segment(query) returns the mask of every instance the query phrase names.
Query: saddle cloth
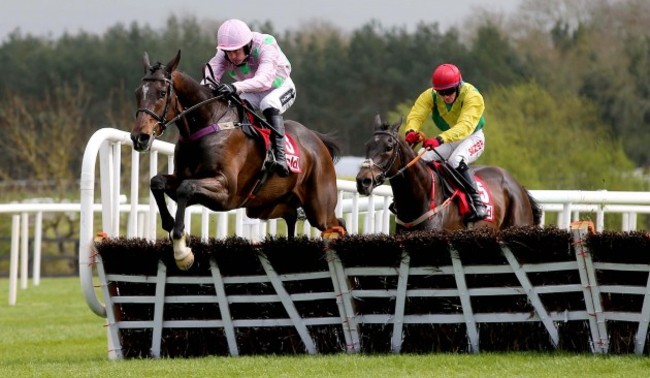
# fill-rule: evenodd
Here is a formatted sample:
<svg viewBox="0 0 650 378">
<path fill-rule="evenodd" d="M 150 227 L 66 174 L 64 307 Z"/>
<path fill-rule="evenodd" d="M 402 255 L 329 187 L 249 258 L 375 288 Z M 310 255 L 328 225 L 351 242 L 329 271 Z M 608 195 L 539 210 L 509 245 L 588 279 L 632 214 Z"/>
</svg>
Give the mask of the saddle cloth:
<svg viewBox="0 0 650 378">
<path fill-rule="evenodd" d="M 450 197 L 457 191 L 455 199 L 458 206 L 460 215 L 464 217 L 471 211 L 470 202 L 468 195 L 462 185 L 449 170 L 454 168 L 449 168 L 438 161 L 434 161 L 430 165 L 442 181 L 444 190 L 443 189 L 445 199 Z M 486 206 L 488 215 L 483 221 L 494 222 L 494 211 L 493 197 L 489 188 L 482 179 L 475 175 L 474 175 L 479 193 L 481 199 Z"/>
<path fill-rule="evenodd" d="M 288 166 L 291 172 L 296 173 L 301 173 L 300 164 L 300 151 L 292 137 L 289 134 L 285 133 L 285 155 Z M 271 147 L 271 143 L 270 138 L 271 130 L 257 125 L 254 126 L 262 138 L 264 142 L 265 147 L 267 150 Z"/>
</svg>

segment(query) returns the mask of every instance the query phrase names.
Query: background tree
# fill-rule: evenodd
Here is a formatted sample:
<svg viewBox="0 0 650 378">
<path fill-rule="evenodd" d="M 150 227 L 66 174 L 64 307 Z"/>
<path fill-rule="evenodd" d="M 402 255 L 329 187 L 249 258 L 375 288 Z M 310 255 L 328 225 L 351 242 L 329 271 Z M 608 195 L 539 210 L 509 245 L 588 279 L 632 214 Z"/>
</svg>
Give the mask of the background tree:
<svg viewBox="0 0 650 378">
<path fill-rule="evenodd" d="M 552 93 L 568 92 L 591 99 L 597 106 L 593 109 L 611 131 L 610 137 L 621 142 L 626 153 L 638 166 L 650 167 L 650 155 L 647 151 L 650 135 L 647 131 L 650 121 L 649 111 L 650 95 L 648 78 L 650 70 L 649 56 L 650 52 L 650 32 L 647 26 L 650 22 L 650 2 L 640 0 L 616 1 L 599 0 L 595 1 L 554 0 L 545 2 L 525 0 L 521 9 L 513 18 L 514 22 L 510 26 L 512 40 L 516 50 L 530 69 L 537 82 Z"/>
<path fill-rule="evenodd" d="M 620 145 L 636 167 L 650 167 L 647 149 L 650 133 L 646 132 L 650 118 L 650 90 L 649 47 L 650 2 L 639 0 L 617 1 L 612 0 L 584 1 L 552 0 L 547 2 L 524 0 L 522 8 L 509 19 L 481 14 L 462 28 L 463 36 L 456 28 L 441 32 L 436 24 L 420 23 L 412 32 L 402 28 L 385 29 L 378 21 L 372 21 L 347 34 L 326 23 L 311 23 L 298 30 L 277 34 L 271 22 L 252 25 L 253 29 L 274 34 L 293 65 L 293 78 L 297 85 L 298 100 L 286 115 L 320 132 L 336 132 L 342 142 L 344 154 L 361 156 L 367 135 L 366 130 L 376 113 L 406 116 L 415 98 L 430 85 L 431 72 L 440 63 L 453 62 L 461 68 L 465 79 L 480 88 L 488 105 L 488 134 L 507 127 L 510 121 L 516 136 L 516 125 L 536 125 L 543 120 L 540 132 L 550 132 L 549 124 L 569 126 L 575 133 L 572 148 L 583 149 L 582 142 L 592 133 L 602 145 L 601 153 L 611 154 L 609 163 L 616 164 Z M 0 69 L 4 75 L 0 87 L 3 104 L 12 104 L 12 96 L 19 98 L 35 117 L 54 113 L 41 104 L 49 92 L 68 86 L 73 93 L 78 83 L 84 83 L 83 122 L 66 125 L 77 135 L 88 136 L 97 129 L 109 126 L 129 131 L 135 109 L 133 91 L 142 78 L 142 55 L 146 50 L 154 61 L 167 62 L 180 48 L 182 52 L 181 69 L 200 80 L 202 65 L 215 53 L 215 33 L 221 20 L 198 21 L 192 17 L 170 17 L 164 29 L 156 31 L 133 22 L 129 25 L 117 24 L 101 36 L 82 33 L 54 39 L 36 38 L 15 32 L 0 47 Z M 538 167 L 528 166 L 531 182 L 538 182 L 543 175 L 546 187 L 584 185 L 597 188 L 597 182 L 567 181 L 568 174 L 546 173 L 553 166 L 542 164 Z M 521 136 L 522 156 L 540 157 L 563 143 L 550 137 L 543 143 L 534 143 Z M 5 168 L 3 181 L 32 178 L 33 171 L 20 160 L 15 167 Z M 0 159 L 16 161 L 12 144 L 0 144 Z M 175 128 L 170 128 L 163 140 L 175 141 Z M 48 122 L 34 124 L 34 133 L 42 133 Z M 573 105 L 577 118 L 565 109 L 564 101 Z M 68 176 L 75 177 L 79 174 L 73 161 Z M 603 185 L 614 185 L 615 176 L 602 179 Z M 535 101 L 558 108 L 545 108 L 525 101 Z M 512 156 L 493 163 L 507 166 Z M 490 134 L 490 143 L 498 143 L 500 136 Z M 632 169 L 630 165 L 621 160 L 621 169 Z M 592 118 L 584 116 L 585 108 L 594 113 Z M 5 119 L 3 126 L 18 127 Z M 592 178 L 603 174 L 590 170 Z M 527 96 L 519 92 L 533 91 Z M 493 112 L 503 108 L 503 114 Z"/>
<path fill-rule="evenodd" d="M 29 191 L 38 191 L 39 187 L 47 187 L 61 198 L 66 198 L 77 182 L 83 147 L 90 135 L 84 132 L 85 127 L 78 127 L 87 124 L 85 113 L 90 103 L 90 98 L 82 82 L 73 87 L 66 85 L 55 88 L 37 99 L 11 94 L 5 94 L 5 101 L 0 102 L 0 124 L 4 134 L 0 140 L 0 148 L 4 153 L 4 162 L 0 169 L 0 176 L 4 180 L 29 179 Z"/>
</svg>

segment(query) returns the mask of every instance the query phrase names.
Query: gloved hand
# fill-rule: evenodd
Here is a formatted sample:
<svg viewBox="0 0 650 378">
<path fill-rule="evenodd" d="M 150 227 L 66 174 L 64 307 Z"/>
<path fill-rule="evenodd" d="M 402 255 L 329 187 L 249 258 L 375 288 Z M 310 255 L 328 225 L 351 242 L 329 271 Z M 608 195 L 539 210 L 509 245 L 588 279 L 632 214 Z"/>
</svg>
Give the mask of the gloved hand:
<svg viewBox="0 0 650 378">
<path fill-rule="evenodd" d="M 427 150 L 433 149 L 443 144 L 442 138 L 438 137 L 433 138 L 429 138 L 424 141 L 423 146 L 424 148 L 429 149 Z"/>
<path fill-rule="evenodd" d="M 235 94 L 236 94 L 236 90 L 234 86 L 231 84 L 221 84 L 217 87 L 216 91 L 216 95 L 220 95 L 224 97 L 224 98 L 228 98 Z"/>
<path fill-rule="evenodd" d="M 410 145 L 414 145 L 420 142 L 420 133 L 412 129 L 406 131 L 405 136 L 405 141 Z"/>
</svg>

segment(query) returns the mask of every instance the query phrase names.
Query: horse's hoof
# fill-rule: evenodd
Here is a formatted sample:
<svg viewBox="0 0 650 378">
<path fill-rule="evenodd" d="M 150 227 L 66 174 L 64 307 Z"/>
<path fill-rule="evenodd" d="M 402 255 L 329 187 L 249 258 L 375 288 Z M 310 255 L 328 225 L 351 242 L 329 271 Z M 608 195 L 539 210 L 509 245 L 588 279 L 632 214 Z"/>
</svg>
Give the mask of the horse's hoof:
<svg viewBox="0 0 650 378">
<path fill-rule="evenodd" d="M 179 259 L 175 259 L 177 267 L 181 270 L 186 271 L 190 269 L 194 262 L 194 255 L 191 251 L 191 248 L 187 248 L 187 254 L 183 257 Z"/>
<path fill-rule="evenodd" d="M 321 237 L 325 240 L 337 239 L 342 237 L 346 235 L 346 231 L 343 227 L 339 226 L 335 226 L 328 229 L 322 232 Z"/>
</svg>

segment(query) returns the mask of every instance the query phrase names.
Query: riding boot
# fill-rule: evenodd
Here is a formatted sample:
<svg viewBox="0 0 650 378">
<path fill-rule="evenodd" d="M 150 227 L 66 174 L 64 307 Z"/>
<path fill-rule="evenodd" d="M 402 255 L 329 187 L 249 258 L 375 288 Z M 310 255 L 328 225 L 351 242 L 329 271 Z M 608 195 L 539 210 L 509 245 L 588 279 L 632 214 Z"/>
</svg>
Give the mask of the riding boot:
<svg viewBox="0 0 650 378">
<path fill-rule="evenodd" d="M 479 221 L 487 217 L 487 209 L 480 197 L 476 182 L 467 165 L 462 161 L 456 170 L 463 178 L 467 184 L 465 188 L 471 203 L 471 213 L 466 216 L 466 221 L 471 222 Z"/>
<path fill-rule="evenodd" d="M 272 131 L 272 136 L 271 141 L 275 159 L 275 164 L 274 168 L 276 173 L 281 177 L 287 177 L 290 173 L 286 160 L 284 148 L 285 148 L 285 130 L 283 118 L 277 109 L 269 108 L 264 111 L 263 113 L 268 122 L 270 123 Z"/>
</svg>

